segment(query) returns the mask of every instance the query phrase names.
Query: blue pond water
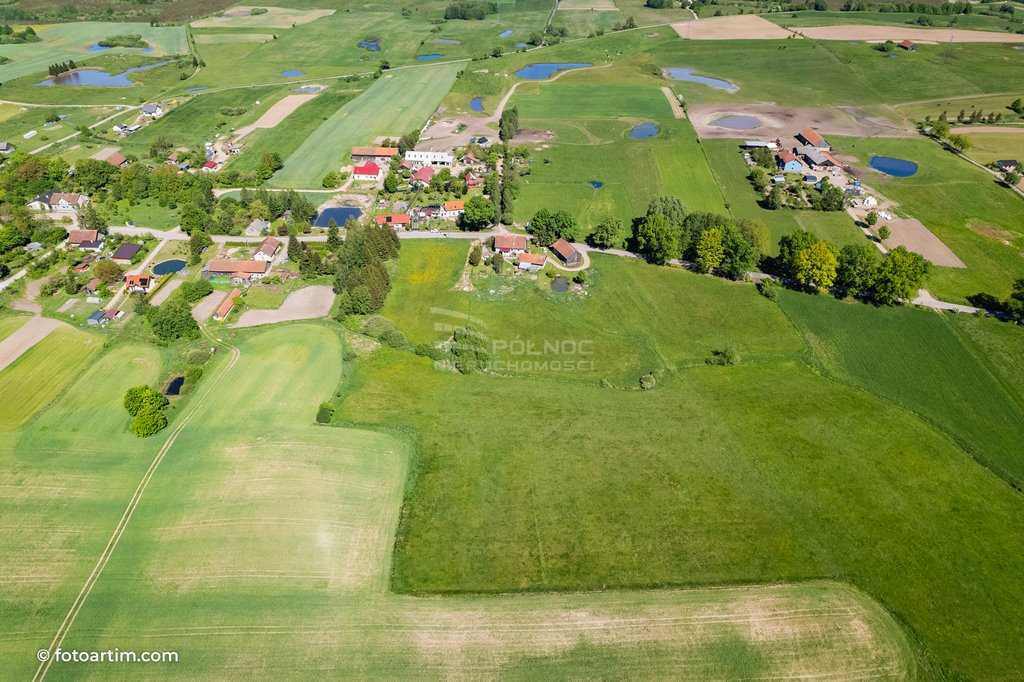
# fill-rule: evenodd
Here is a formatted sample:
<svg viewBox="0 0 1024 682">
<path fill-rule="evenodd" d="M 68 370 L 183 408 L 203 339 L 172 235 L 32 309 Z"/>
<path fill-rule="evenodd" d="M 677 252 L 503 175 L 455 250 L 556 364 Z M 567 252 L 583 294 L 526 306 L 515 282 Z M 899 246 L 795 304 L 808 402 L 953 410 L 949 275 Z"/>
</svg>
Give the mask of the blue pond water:
<svg viewBox="0 0 1024 682">
<path fill-rule="evenodd" d="M 482 97 L 477 97 L 471 100 L 470 105 L 471 110 L 477 112 L 483 112 Z"/>
<path fill-rule="evenodd" d="M 185 376 L 177 376 L 172 379 L 165 391 L 165 395 L 179 395 L 182 386 L 185 380 Z"/>
<path fill-rule="evenodd" d="M 460 44 L 460 41 L 451 39 L 444 39 L 438 38 L 433 40 L 436 43 L 454 45 Z"/>
<path fill-rule="evenodd" d="M 528 65 L 521 69 L 515 72 L 515 75 L 524 79 L 539 80 L 546 79 L 558 71 L 588 67 L 593 65 L 590 63 L 538 63 Z"/>
<path fill-rule="evenodd" d="M 345 207 L 339 207 L 337 208 L 328 208 L 315 214 L 311 220 L 311 225 L 315 227 L 327 228 L 332 218 L 338 226 L 343 226 L 349 218 L 358 220 L 362 216 L 362 212 L 359 208 Z"/>
<path fill-rule="evenodd" d="M 756 129 L 762 125 L 761 120 L 754 116 L 744 115 L 731 115 L 715 119 L 711 124 L 713 126 L 739 130 L 745 130 Z"/>
<path fill-rule="evenodd" d="M 294 88 L 290 91 L 297 93 L 311 93 L 318 92 L 321 87 L 313 85 L 311 86 L 302 86 Z"/>
<path fill-rule="evenodd" d="M 196 92 L 208 89 L 209 86 L 195 86 L 186 89 L 187 92 Z"/>
<path fill-rule="evenodd" d="M 917 173 L 918 165 L 912 161 L 881 156 L 872 156 L 870 163 L 871 167 L 885 174 L 895 177 L 908 177 Z"/>
<path fill-rule="evenodd" d="M 659 129 L 658 124 L 647 122 L 635 126 L 631 131 L 629 137 L 636 140 L 651 138 L 659 133 Z"/>
<path fill-rule="evenodd" d="M 511 29 L 509 29 L 502 32 L 497 36 L 503 38 L 510 36 L 514 31 Z"/>
<path fill-rule="evenodd" d="M 667 76 L 673 80 L 700 83 L 713 88 L 732 92 L 738 90 L 738 87 L 734 84 L 725 80 L 695 75 L 692 68 L 668 68 L 664 70 Z"/>
<path fill-rule="evenodd" d="M 594 180 L 592 180 L 587 183 L 595 189 L 599 189 L 603 187 L 604 183 L 600 181 Z"/>
<path fill-rule="evenodd" d="M 170 259 L 157 264 L 153 267 L 152 271 L 154 275 L 159 276 L 177 272 L 184 268 L 187 263 L 181 259 Z"/>
<path fill-rule="evenodd" d="M 133 83 L 127 76 L 134 72 L 150 70 L 168 64 L 164 61 L 153 64 L 131 68 L 121 73 L 112 75 L 105 71 L 94 69 L 81 69 L 36 83 L 35 86 L 64 86 L 68 85 L 85 86 L 130 87 Z"/>
<path fill-rule="evenodd" d="M 285 77 L 297 77 L 305 75 L 305 72 L 301 70 L 296 70 L 288 70 L 281 72 L 281 75 Z"/>
<path fill-rule="evenodd" d="M 516 42 L 514 46 L 518 49 L 524 48 L 528 46 L 528 43 L 522 42 Z"/>
<path fill-rule="evenodd" d="M 373 51 L 379 51 L 380 49 L 378 40 L 369 41 L 363 40 L 358 43 L 358 47 L 361 48 Z"/>
<path fill-rule="evenodd" d="M 442 54 L 438 54 L 434 53 L 436 54 L 431 54 L 419 55 L 415 57 L 417 61 L 418 60 L 422 61 L 438 59 L 442 58 L 443 56 Z"/>
<path fill-rule="evenodd" d="M 93 44 L 87 47 L 87 51 L 92 52 L 98 52 L 105 51 L 111 49 L 111 48 L 98 45 L 99 44 Z"/>
</svg>

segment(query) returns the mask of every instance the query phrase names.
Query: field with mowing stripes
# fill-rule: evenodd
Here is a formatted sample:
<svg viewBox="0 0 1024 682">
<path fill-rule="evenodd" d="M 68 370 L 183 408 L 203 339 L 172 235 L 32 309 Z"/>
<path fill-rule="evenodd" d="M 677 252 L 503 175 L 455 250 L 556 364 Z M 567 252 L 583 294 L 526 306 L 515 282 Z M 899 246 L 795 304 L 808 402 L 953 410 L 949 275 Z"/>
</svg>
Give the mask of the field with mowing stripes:
<svg viewBox="0 0 1024 682">
<path fill-rule="evenodd" d="M 19 315 L 6 317 L 0 318 L 0 340 L 1 340 L 12 334 L 24 324 L 30 317 Z"/>
</svg>

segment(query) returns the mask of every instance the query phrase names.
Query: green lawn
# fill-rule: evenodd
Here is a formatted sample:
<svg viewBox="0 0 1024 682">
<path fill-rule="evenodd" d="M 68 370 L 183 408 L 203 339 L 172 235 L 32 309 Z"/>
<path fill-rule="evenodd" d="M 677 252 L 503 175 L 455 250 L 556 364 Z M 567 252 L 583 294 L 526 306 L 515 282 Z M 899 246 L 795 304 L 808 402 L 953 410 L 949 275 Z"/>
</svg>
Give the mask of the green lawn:
<svg viewBox="0 0 1024 682">
<path fill-rule="evenodd" d="M 386 73 L 364 93 L 337 111 L 332 117 L 316 128 L 294 152 L 286 158 L 284 168 L 277 172 L 271 180 L 272 186 L 290 188 L 320 188 L 323 176 L 339 167 L 347 159 L 352 146 L 371 143 L 375 137 L 382 135 L 398 135 L 418 129 L 433 111 L 451 86 L 459 69 L 458 65 L 439 66 L 416 68 Z"/>
<path fill-rule="evenodd" d="M 968 153 L 970 157 L 981 163 L 986 164 L 1002 159 L 1016 159 L 1024 162 L 1024 134 L 1019 131 L 1006 133 L 966 133 L 972 145 Z"/>
<path fill-rule="evenodd" d="M 0 318 L 0 341 L 17 331 L 29 318 L 28 316 L 20 315 L 14 315 Z"/>
</svg>

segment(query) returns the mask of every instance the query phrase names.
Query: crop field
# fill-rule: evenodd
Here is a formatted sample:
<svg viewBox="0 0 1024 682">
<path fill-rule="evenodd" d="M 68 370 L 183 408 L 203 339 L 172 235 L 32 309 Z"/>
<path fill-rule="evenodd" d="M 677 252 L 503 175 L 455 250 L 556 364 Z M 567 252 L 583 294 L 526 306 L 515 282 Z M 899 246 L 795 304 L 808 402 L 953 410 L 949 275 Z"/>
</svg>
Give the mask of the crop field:
<svg viewBox="0 0 1024 682">
<path fill-rule="evenodd" d="M 54 24 L 38 31 L 40 42 L 0 45 L 0 56 L 6 56 L 13 61 L 0 66 L 0 82 L 5 82 L 33 74 L 46 74 L 48 65 L 70 59 L 80 62 L 88 57 L 109 53 L 142 54 L 140 49 L 116 48 L 103 52 L 89 52 L 88 47 L 111 35 L 138 34 L 153 48 L 149 56 L 158 56 L 184 54 L 188 52 L 184 28 L 180 26 L 152 27 L 146 23 L 79 22 L 63 24 Z"/>
<path fill-rule="evenodd" d="M 0 431 L 10 431 L 15 429 L 57 396 L 76 374 L 82 371 L 86 362 L 100 350 L 102 343 L 97 336 L 68 328 L 53 331 L 0 373 Z"/>
<path fill-rule="evenodd" d="M 290 155 L 285 159 L 284 168 L 277 172 L 270 182 L 277 187 L 313 188 L 320 187 L 323 176 L 333 170 L 337 170 L 347 158 L 352 146 L 371 143 L 375 137 L 382 135 L 399 135 L 421 127 L 440 102 L 454 81 L 459 65 L 409 69 L 385 74 L 364 93 L 344 106 L 320 126 Z"/>
<path fill-rule="evenodd" d="M 521 194 L 515 206 L 515 219 L 522 224 L 539 208 L 567 209 L 584 225 L 592 226 L 607 214 L 626 220 L 643 213 L 650 197 L 666 194 L 680 196 L 692 210 L 723 211 L 725 206 L 689 121 L 673 119 L 668 103 L 656 82 L 630 85 L 593 84 L 578 81 L 586 72 L 568 73 L 552 83 L 519 85 L 510 104 L 518 107 L 522 128 L 553 131 L 556 137 L 552 141 L 529 145 L 533 162 L 529 174 L 521 180 Z M 654 122 L 660 129 L 655 137 L 638 140 L 628 138 L 635 125 Z M 591 181 L 602 183 L 601 188 L 593 188 Z"/>
<path fill-rule="evenodd" d="M 0 318 L 0 341 L 17 331 L 29 318 L 29 317 L 22 315 L 14 315 Z"/>
<path fill-rule="evenodd" d="M 736 322 L 734 312 L 755 309 L 728 303 L 734 291 L 756 296 L 750 287 L 597 255 L 591 294 L 544 327 L 546 336 L 519 335 L 521 319 L 544 309 L 527 297 L 505 302 L 451 290 L 463 255 L 453 247 L 407 242 L 387 315 L 416 342 L 429 337 L 432 322 L 458 323 L 432 308 L 472 315 L 492 340 L 512 331 L 521 339 L 591 339 L 595 374 L 609 379 L 614 389 L 565 371 L 460 376 L 436 371 L 420 357 L 381 349 L 357 367 L 342 405 L 341 420 L 416 431 L 418 439 L 418 476 L 407 498 L 395 559 L 394 588 L 408 592 L 586 589 L 647 585 L 793 581 L 828 575 L 850 582 L 887 605 L 926 651 L 926 665 L 981 678 L 1018 676 L 1021 635 L 1015 614 L 1024 606 L 1017 588 L 1022 540 L 1012 529 L 1024 519 L 1018 494 L 961 449 L 999 448 L 999 435 L 978 441 L 978 415 L 995 408 L 1011 434 L 1021 437 L 1020 416 L 999 399 L 996 385 L 949 333 L 939 337 L 940 360 L 954 364 L 947 376 L 981 375 L 965 384 L 971 396 L 997 391 L 976 407 L 955 400 L 942 407 L 921 391 L 898 387 L 929 370 L 921 343 L 892 343 L 893 334 L 841 314 L 848 304 L 813 298 L 807 304 L 829 306 L 834 337 L 864 335 L 861 352 L 889 355 L 875 375 L 836 366 L 840 382 L 821 376 L 801 358 L 820 344 L 814 327 L 804 330 L 760 309 L 761 330 Z M 745 348 L 760 341 L 774 343 L 774 351 L 727 369 L 677 361 L 680 346 L 697 351 L 727 344 Z M 890 312 L 916 340 L 943 332 L 911 311 Z M 645 339 L 637 365 L 615 364 L 615 343 L 629 344 L 634 333 Z M 624 375 L 653 371 L 659 385 L 646 393 L 622 383 Z M 945 431 L 963 421 L 967 425 L 954 440 Z M 392 305 L 412 290 L 410 307 Z M 630 301 L 631 318 L 623 316 L 619 301 Z M 500 421 L 489 417 L 495 404 L 502 405 Z M 911 409 L 935 414 L 922 420 Z M 707 309 L 717 314 L 693 319 Z"/>
<path fill-rule="evenodd" d="M 252 7 L 238 5 L 224 12 L 219 16 L 211 16 L 191 23 L 194 28 L 211 28 L 222 27 L 245 28 L 288 28 L 303 25 L 334 13 L 331 9 L 318 9 L 314 10 L 273 7 L 262 8 L 267 10 L 260 14 L 251 14 Z"/>
<path fill-rule="evenodd" d="M 858 167 L 866 167 L 871 155 L 878 154 L 915 161 L 919 167 L 918 173 L 908 178 L 892 178 L 873 171 L 866 173 L 866 181 L 900 204 L 900 209 L 921 221 L 966 264 L 967 268 L 934 268 L 925 282 L 931 294 L 947 300 L 965 301 L 978 294 L 989 294 L 1003 300 L 1009 293 L 1012 281 L 1024 272 L 1024 203 L 990 175 L 923 138 L 905 139 L 879 137 L 865 140 L 836 138 L 832 141 L 845 155 L 859 158 Z"/>
<path fill-rule="evenodd" d="M 891 12 L 828 12 L 805 11 L 792 13 L 765 14 L 764 18 L 786 28 L 841 25 L 896 25 L 903 26 L 917 20 L 920 15 L 915 13 Z M 1007 30 L 1008 23 L 1006 19 L 978 14 L 952 16 L 932 16 L 936 28 L 949 25 L 958 29 L 968 29 L 990 31 L 1002 31 Z"/>
</svg>

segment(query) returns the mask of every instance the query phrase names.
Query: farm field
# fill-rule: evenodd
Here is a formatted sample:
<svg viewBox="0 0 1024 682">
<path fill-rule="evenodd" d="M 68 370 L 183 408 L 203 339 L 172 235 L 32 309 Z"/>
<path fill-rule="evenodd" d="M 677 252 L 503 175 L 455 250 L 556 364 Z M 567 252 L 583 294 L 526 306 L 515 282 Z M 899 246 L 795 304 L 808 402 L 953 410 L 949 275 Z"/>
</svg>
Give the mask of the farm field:
<svg viewBox="0 0 1024 682">
<path fill-rule="evenodd" d="M 160 56 L 186 54 L 188 50 L 184 27 L 179 26 L 151 27 L 148 23 L 78 22 L 63 24 L 53 24 L 37 31 L 41 41 L 34 43 L 0 45 L 0 56 L 6 56 L 13 61 L 0 66 L 0 82 L 5 84 L 9 81 L 29 75 L 41 74 L 45 77 L 48 65 L 71 59 L 78 62 L 99 54 L 146 54 L 150 56 Z M 116 48 L 101 52 L 90 52 L 88 48 L 109 35 L 139 34 L 152 48 L 151 53 L 143 53 L 142 49 Z"/>
<path fill-rule="evenodd" d="M 965 133 L 970 140 L 972 145 L 968 153 L 970 157 L 981 163 L 986 164 L 1002 159 L 1024 159 L 1024 128 L 1003 133 L 997 132 L 973 132 L 969 130 Z"/>
<path fill-rule="evenodd" d="M 619 388 L 601 388 L 593 379 L 581 383 L 565 372 L 458 376 L 432 370 L 426 360 L 384 349 L 356 366 L 339 419 L 417 432 L 420 468 L 407 500 L 395 559 L 394 586 L 400 591 L 492 591 L 799 580 L 823 575 L 840 576 L 887 605 L 923 645 L 929 664 L 972 677 L 1014 677 L 1020 633 L 1004 630 L 1021 604 L 1015 576 L 1021 567 L 1005 564 L 1019 538 L 1010 528 L 1024 516 L 1017 493 L 975 461 L 944 432 L 905 409 L 936 410 L 934 399 L 896 387 L 930 371 L 919 344 L 892 343 L 890 334 L 842 315 L 846 303 L 812 299 L 805 305 L 829 306 L 836 335 L 864 334 L 863 347 L 887 349 L 882 371 L 870 376 L 838 366 L 840 382 L 821 377 L 801 360 L 803 343 L 817 345 L 814 327 L 805 333 L 772 315 L 762 319 L 770 329 L 749 336 L 783 341 L 792 351 L 724 369 L 672 360 L 680 342 L 696 349 L 729 343 L 743 346 L 744 328 L 731 313 L 751 308 L 712 300 L 735 290 L 756 298 L 752 288 L 596 254 L 593 290 L 575 312 L 547 325 L 546 338 L 579 338 L 580 328 L 590 330 L 597 373 Z M 423 319 L 431 306 L 471 314 L 492 340 L 521 327 L 513 309 L 544 309 L 534 299 L 519 297 L 514 307 L 449 289 L 457 274 L 454 248 L 407 242 L 392 302 L 414 287 L 411 305 L 384 310 L 414 342 L 422 340 L 432 327 Z M 893 319 L 911 315 L 904 328 L 941 341 L 941 359 L 956 365 L 949 372 L 972 374 L 971 352 L 958 347 L 954 333 L 918 320 L 914 311 L 891 311 Z M 650 340 L 638 366 L 624 370 L 600 354 L 628 329 Z M 629 300 L 639 292 L 653 300 L 629 308 L 648 312 L 646 321 L 616 317 L 604 302 Z M 631 391 L 623 376 L 653 370 L 659 385 L 651 392 Z M 935 417 L 958 424 L 983 410 L 952 402 Z M 485 433 L 474 427 L 500 401 L 503 418 Z M 699 321 L 673 309 L 730 311 Z M 969 383 L 983 393 L 998 386 L 983 374 Z M 958 442 L 988 448 L 965 429 Z M 783 310 L 803 303 L 787 292 Z M 963 581 L 964 572 L 981 571 L 977 580 Z M 653 284 L 663 277 L 672 284 L 663 290 Z M 654 423 L 649 414 L 672 415 Z"/>
<path fill-rule="evenodd" d="M 784 27 L 793 28 L 817 26 L 850 25 L 890 25 L 903 26 L 918 19 L 919 14 L 900 12 L 832 12 L 802 11 L 793 13 L 766 14 L 764 18 Z M 978 14 L 951 16 L 932 16 L 936 28 L 945 27 L 989 31 L 1006 31 L 1008 23 L 1006 19 Z"/>
<path fill-rule="evenodd" d="M 991 176 L 926 139 L 877 138 L 862 140 L 835 138 L 833 142 L 845 156 L 858 158 L 857 167 L 866 168 L 872 154 L 912 160 L 920 166 L 917 174 L 907 178 L 892 178 L 873 171 L 866 172 L 866 182 L 900 204 L 900 210 L 920 220 L 966 264 L 967 268 L 933 268 L 925 282 L 931 294 L 943 299 L 964 302 L 975 296 L 987 294 L 1003 300 L 1009 293 L 1012 282 L 1024 272 L 1024 230 L 1024 202 Z"/>
<path fill-rule="evenodd" d="M 320 188 L 322 178 L 329 172 L 338 169 L 347 158 L 352 146 L 371 143 L 375 137 L 383 135 L 399 136 L 420 127 L 437 106 L 454 81 L 459 65 L 446 65 L 426 68 L 418 68 L 386 73 L 361 95 L 344 106 L 320 126 L 291 154 L 284 161 L 284 167 L 273 176 L 271 186 L 287 188 Z"/>
<path fill-rule="evenodd" d="M 14 315 L 0 318 L 0 340 L 4 339 L 12 334 L 28 321 L 29 317 L 24 315 Z"/>
<path fill-rule="evenodd" d="M 80 125 L 90 125 L 114 113 L 114 109 L 109 107 L 84 108 L 74 107 L 21 107 L 11 104 L 0 104 L 0 139 L 10 141 L 20 151 L 32 151 L 73 133 Z M 59 122 L 47 124 L 46 119 L 53 114 L 66 117 Z M 26 139 L 22 136 L 33 130 L 37 131 L 36 135 Z"/>
</svg>

